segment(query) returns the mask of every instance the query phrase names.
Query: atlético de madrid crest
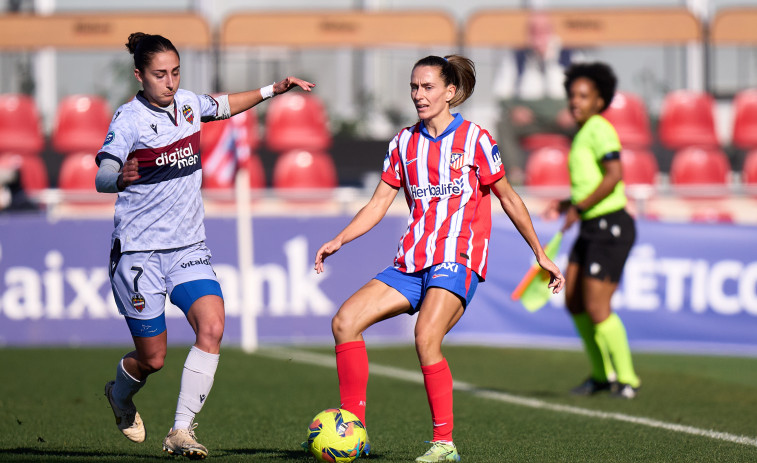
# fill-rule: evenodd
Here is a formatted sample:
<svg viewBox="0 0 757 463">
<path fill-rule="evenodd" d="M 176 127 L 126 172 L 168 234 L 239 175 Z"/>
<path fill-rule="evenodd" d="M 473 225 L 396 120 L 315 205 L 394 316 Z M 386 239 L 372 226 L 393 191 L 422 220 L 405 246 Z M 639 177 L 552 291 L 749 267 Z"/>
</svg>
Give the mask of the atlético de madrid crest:
<svg viewBox="0 0 757 463">
<path fill-rule="evenodd" d="M 450 156 L 450 164 L 452 168 L 456 170 L 460 170 L 464 166 L 465 158 L 465 154 L 458 152 L 453 152 Z"/>
<path fill-rule="evenodd" d="M 182 113 L 184 118 L 191 124 L 193 123 L 194 119 L 193 111 L 191 107 L 190 106 L 185 104 L 182 108 Z"/>
</svg>

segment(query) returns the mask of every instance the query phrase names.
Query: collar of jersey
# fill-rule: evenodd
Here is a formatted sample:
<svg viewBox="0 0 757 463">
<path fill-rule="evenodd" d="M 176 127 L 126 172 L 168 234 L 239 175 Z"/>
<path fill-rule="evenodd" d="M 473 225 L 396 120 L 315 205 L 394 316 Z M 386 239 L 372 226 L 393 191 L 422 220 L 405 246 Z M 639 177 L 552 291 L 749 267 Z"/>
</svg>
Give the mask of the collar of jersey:
<svg viewBox="0 0 757 463">
<path fill-rule="evenodd" d="M 436 142 L 440 140 L 449 134 L 454 131 L 462 124 L 463 120 L 461 114 L 455 112 L 453 121 L 451 122 L 441 135 L 434 139 L 428 132 L 423 121 L 420 122 L 420 131 L 423 136 L 427 138 L 432 142 Z"/>
<path fill-rule="evenodd" d="M 156 112 L 159 114 L 164 114 L 168 116 L 175 125 L 175 120 L 173 116 L 166 111 L 150 103 L 144 96 L 141 90 L 136 95 L 137 100 L 139 101 L 146 107 L 152 111 Z M 174 113 L 176 110 L 176 102 L 174 98 Z"/>
</svg>

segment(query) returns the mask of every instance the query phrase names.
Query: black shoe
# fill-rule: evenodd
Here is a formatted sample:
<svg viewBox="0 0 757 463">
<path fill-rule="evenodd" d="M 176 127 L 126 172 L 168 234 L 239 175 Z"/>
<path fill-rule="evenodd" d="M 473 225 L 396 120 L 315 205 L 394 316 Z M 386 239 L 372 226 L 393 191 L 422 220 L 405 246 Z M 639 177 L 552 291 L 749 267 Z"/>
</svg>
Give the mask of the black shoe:
<svg viewBox="0 0 757 463">
<path fill-rule="evenodd" d="M 590 396 L 603 391 L 610 391 L 612 388 L 614 383 L 609 381 L 599 381 L 590 377 L 577 387 L 571 389 L 571 394 L 581 396 Z"/>
</svg>

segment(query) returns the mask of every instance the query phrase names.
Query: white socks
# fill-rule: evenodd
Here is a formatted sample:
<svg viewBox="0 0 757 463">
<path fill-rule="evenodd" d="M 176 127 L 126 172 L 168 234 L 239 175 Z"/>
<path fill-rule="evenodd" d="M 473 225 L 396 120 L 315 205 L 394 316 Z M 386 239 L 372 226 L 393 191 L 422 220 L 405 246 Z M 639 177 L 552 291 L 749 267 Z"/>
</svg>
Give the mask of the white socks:
<svg viewBox="0 0 757 463">
<path fill-rule="evenodd" d="M 190 350 L 185 362 L 181 380 L 181 386 L 178 400 L 173 429 L 185 429 L 189 427 L 196 414 L 200 411 L 212 387 L 220 355 L 207 353 L 193 346 Z"/>
<path fill-rule="evenodd" d="M 112 396 L 118 407 L 122 409 L 128 408 L 131 403 L 132 398 L 136 392 L 143 387 L 146 381 L 139 381 L 132 377 L 123 367 L 123 357 L 118 364 L 116 377 L 112 392 Z"/>
</svg>

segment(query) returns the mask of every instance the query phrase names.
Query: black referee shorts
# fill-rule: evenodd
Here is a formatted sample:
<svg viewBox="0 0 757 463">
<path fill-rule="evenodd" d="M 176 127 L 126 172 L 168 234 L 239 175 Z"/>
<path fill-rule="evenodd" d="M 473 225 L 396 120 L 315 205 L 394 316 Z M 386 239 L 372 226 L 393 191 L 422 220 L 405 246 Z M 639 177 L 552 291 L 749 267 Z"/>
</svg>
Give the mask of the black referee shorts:
<svg viewBox="0 0 757 463">
<path fill-rule="evenodd" d="M 620 281 L 624 266 L 636 237 L 635 221 L 624 209 L 620 210 L 598 217 L 582 221 L 578 238 L 574 244 L 569 257 L 569 261 L 582 266 L 582 275 L 603 280 L 607 279 L 616 283 Z"/>
</svg>

